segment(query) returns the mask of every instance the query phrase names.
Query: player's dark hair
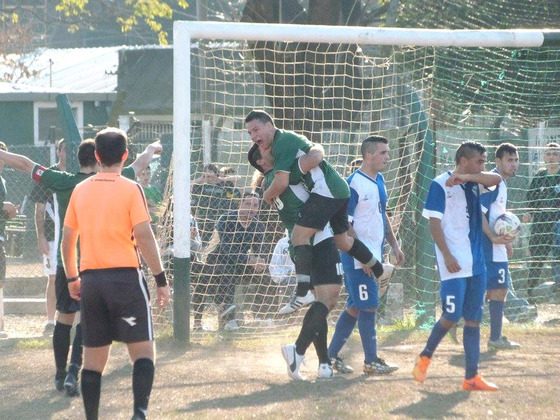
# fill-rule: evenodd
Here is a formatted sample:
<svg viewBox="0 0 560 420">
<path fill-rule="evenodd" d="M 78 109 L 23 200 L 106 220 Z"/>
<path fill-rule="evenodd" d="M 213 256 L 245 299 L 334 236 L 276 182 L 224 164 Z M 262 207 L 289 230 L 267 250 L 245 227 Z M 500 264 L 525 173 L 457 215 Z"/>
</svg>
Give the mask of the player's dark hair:
<svg viewBox="0 0 560 420">
<path fill-rule="evenodd" d="M 506 154 L 517 154 L 517 149 L 513 144 L 509 143 L 501 143 L 496 150 L 496 158 L 502 159 L 505 153 Z"/>
<path fill-rule="evenodd" d="M 78 160 L 81 167 L 92 167 L 96 165 L 97 161 L 95 157 L 95 153 L 96 147 L 94 139 L 86 139 L 78 146 Z"/>
<path fill-rule="evenodd" d="M 263 123 L 265 123 L 269 122 L 274 125 L 274 123 L 273 119 L 266 111 L 262 110 L 253 110 L 246 116 L 245 121 L 246 124 L 254 120 L 258 120 Z"/>
<path fill-rule="evenodd" d="M 552 149 L 558 149 L 560 148 L 560 144 L 553 142 L 546 144 L 546 146 L 547 148 Z"/>
<path fill-rule="evenodd" d="M 365 153 L 368 152 L 372 152 L 371 145 L 375 145 L 376 148 L 377 143 L 389 144 L 389 140 L 386 138 L 382 136 L 377 136 L 373 135 L 375 136 L 370 136 L 365 139 L 362 143 L 361 147 L 361 151 L 362 157 L 365 157 Z"/>
<path fill-rule="evenodd" d="M 0 149 L 6 151 L 8 151 L 8 149 L 5 143 L 1 141 L 0 142 Z"/>
<path fill-rule="evenodd" d="M 211 171 L 216 175 L 220 174 L 219 173 L 219 169 L 217 165 L 212 163 L 208 164 L 206 164 L 203 168 L 203 172 Z"/>
<path fill-rule="evenodd" d="M 97 133 L 95 140 L 95 145 L 98 156 L 102 165 L 108 167 L 112 166 L 121 162 L 124 155 L 127 149 L 127 135 L 123 130 L 115 128 L 109 127 Z"/>
<path fill-rule="evenodd" d="M 464 157 L 467 159 L 471 158 L 474 154 L 483 154 L 486 152 L 486 148 L 480 143 L 475 141 L 463 141 L 457 150 L 455 157 L 456 164 L 459 164 L 461 158 Z"/>
<path fill-rule="evenodd" d="M 262 159 L 262 156 L 257 144 L 253 144 L 248 153 L 248 160 L 251 166 L 256 169 L 260 172 L 264 174 L 264 170 L 261 165 L 260 165 L 256 162 L 261 159 Z"/>
</svg>

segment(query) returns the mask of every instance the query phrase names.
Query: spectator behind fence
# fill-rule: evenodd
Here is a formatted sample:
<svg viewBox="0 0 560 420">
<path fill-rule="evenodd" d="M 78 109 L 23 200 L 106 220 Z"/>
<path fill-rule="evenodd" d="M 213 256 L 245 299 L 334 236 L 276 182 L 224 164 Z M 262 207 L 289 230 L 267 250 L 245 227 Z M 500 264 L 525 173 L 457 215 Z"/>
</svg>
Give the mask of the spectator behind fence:
<svg viewBox="0 0 560 420">
<path fill-rule="evenodd" d="M 7 334 L 4 330 L 4 318 L 3 295 L 3 288 L 5 283 L 6 273 L 6 259 L 4 247 L 4 243 L 6 238 L 6 221 L 17 216 L 19 207 L 10 202 L 6 201 L 6 196 L 7 192 L 4 178 L 1 177 L 4 165 L 4 162 L 0 160 L 0 199 L 3 208 L 0 211 L 0 338 L 6 338 Z M 6 143 L 0 142 L 0 149 L 7 151 Z"/>
<path fill-rule="evenodd" d="M 234 300 L 235 287 L 245 276 L 263 273 L 267 269 L 266 260 L 262 256 L 267 255 L 268 248 L 262 241 L 265 226 L 257 220 L 260 200 L 256 193 L 245 193 L 240 202 L 239 209 L 227 212 L 221 216 L 216 223 L 214 237 L 207 253 L 206 260 L 194 289 L 193 299 L 194 321 L 194 329 L 201 328 L 204 295 L 211 295 L 219 310 L 219 325 L 227 330 L 237 330 L 239 326 L 236 320 Z"/>
<path fill-rule="evenodd" d="M 236 209 L 238 205 L 238 202 L 242 195 L 240 190 L 235 186 L 239 180 L 239 176 L 236 175 L 236 171 L 233 167 L 229 166 L 224 166 L 219 169 L 219 175 L 220 179 L 224 186 L 224 199 L 225 209 L 230 210 Z"/>
<path fill-rule="evenodd" d="M 46 310 L 47 320 L 43 332 L 44 335 L 53 334 L 55 324 L 56 302 L 55 282 L 56 276 L 58 247 L 59 239 L 59 223 L 58 206 L 54 206 L 54 199 L 53 192 L 45 187 L 41 184 L 35 182 L 30 194 L 30 198 L 35 204 L 35 210 L 34 217 L 37 234 L 38 246 L 43 258 L 43 271 L 48 280 L 45 294 L 46 302 Z M 62 171 L 66 171 L 66 144 L 64 139 L 60 139 L 56 145 L 56 153 L 59 161 L 48 169 Z"/>
<path fill-rule="evenodd" d="M 226 204 L 226 189 L 222 179 L 219 176 L 219 167 L 215 164 L 206 164 L 204 168 L 202 175 L 192 181 L 192 187 L 191 192 L 193 213 L 198 222 L 202 241 L 205 246 L 211 238 L 217 218 L 229 207 Z"/>
<path fill-rule="evenodd" d="M 523 222 L 527 223 L 532 222 L 530 230 L 529 249 L 531 256 L 531 260 L 529 264 L 529 274 L 527 294 L 531 297 L 534 289 L 539 283 L 542 269 L 552 251 L 553 265 L 559 265 L 560 253 L 558 243 L 555 237 L 556 225 L 560 220 L 560 145 L 556 143 L 548 143 L 544 158 L 545 168 L 540 169 L 532 179 L 527 195 L 527 206 L 529 210 L 523 217 Z"/>
<path fill-rule="evenodd" d="M 144 192 L 148 206 L 149 213 L 153 223 L 155 223 L 159 220 L 159 216 L 160 206 L 163 201 L 163 196 L 157 187 L 154 186 L 150 183 L 151 179 L 151 169 L 148 165 L 138 176 L 138 181 L 142 188 Z"/>
</svg>

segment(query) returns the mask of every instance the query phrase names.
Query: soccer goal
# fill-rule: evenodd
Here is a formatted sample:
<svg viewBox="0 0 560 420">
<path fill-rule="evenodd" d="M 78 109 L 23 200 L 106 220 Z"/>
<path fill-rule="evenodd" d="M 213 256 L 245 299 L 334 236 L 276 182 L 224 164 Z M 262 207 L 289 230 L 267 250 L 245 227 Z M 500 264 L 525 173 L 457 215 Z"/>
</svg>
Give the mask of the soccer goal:
<svg viewBox="0 0 560 420">
<path fill-rule="evenodd" d="M 175 338 L 183 339 L 199 337 L 189 331 L 228 330 L 239 337 L 272 334 L 298 323 L 302 314 L 279 318 L 275 312 L 294 290 L 288 262 L 279 270 L 275 259 L 271 271 L 257 272 L 251 265 L 222 263 L 209 257 L 218 242 L 214 229 L 221 215 L 238 207 L 240 194 L 251 189 L 252 171 L 245 158 L 251 143 L 244 126 L 244 116 L 254 108 L 265 109 L 273 116 L 278 127 L 295 131 L 324 146 L 327 158 L 343 176 L 348 174 L 359 153 L 360 142 L 370 134 L 380 134 L 390 139 L 391 161 L 385 175 L 389 196 L 388 210 L 408 262 L 397 271 L 380 315 L 391 323 L 405 316 L 425 323 L 434 318 L 439 296 L 431 236 L 421 212 L 428 186 L 435 174 L 453 167 L 455 149 L 463 140 L 477 140 L 489 146 L 489 169 L 494 159 L 493 148 L 508 140 L 519 148 L 521 165 L 517 176 L 509 183 L 509 208 L 521 217 L 528 209 L 526 194 L 531 180 L 541 164 L 546 143 L 560 137 L 560 35 L 558 31 L 529 30 L 442 30 L 203 22 L 174 22 L 174 145 L 171 174 L 165 196 L 167 212 L 160 220 L 157 235 L 166 252 L 174 289 L 173 317 Z M 528 265 L 539 258 L 544 261 L 542 279 L 558 265 L 558 256 L 529 255 L 528 239 L 533 226 L 523 226 L 511 264 L 513 283 L 522 297 L 530 282 Z M 264 206 L 255 218 L 265 228 L 248 253 L 270 265 L 274 249 L 284 234 L 274 211 Z M 234 283 L 234 309 L 221 298 L 226 276 Z M 191 253 L 191 214 L 198 223 L 202 245 Z M 224 173 L 207 174 L 215 169 L 207 164 L 215 164 Z M 343 308 L 344 292 L 333 317 Z"/>
</svg>

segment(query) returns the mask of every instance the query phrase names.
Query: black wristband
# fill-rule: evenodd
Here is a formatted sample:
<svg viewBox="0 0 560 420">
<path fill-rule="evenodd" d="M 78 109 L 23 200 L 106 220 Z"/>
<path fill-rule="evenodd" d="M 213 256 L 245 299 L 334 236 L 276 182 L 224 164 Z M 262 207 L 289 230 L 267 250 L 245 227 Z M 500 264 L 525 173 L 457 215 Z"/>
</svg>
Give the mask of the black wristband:
<svg viewBox="0 0 560 420">
<path fill-rule="evenodd" d="M 66 281 L 67 283 L 71 283 L 76 281 L 81 277 L 77 276 L 75 277 L 67 278 Z"/>
<path fill-rule="evenodd" d="M 162 272 L 156 275 L 154 275 L 155 280 L 158 287 L 164 287 L 168 285 L 166 278 L 165 271 L 162 271 Z"/>
</svg>

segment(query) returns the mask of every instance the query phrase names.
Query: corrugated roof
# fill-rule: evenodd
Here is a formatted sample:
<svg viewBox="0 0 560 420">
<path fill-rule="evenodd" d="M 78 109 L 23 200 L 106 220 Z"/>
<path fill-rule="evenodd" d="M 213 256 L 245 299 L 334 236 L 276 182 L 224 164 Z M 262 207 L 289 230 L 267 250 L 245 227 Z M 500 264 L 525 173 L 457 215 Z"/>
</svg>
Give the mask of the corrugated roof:
<svg viewBox="0 0 560 420">
<path fill-rule="evenodd" d="M 118 51 L 127 47 L 117 46 L 118 47 L 94 48 L 46 49 L 40 49 L 28 54 L 19 56 L 11 55 L 7 58 L 23 63 L 30 71 L 37 74 L 29 78 L 22 78 L 15 84 L 0 83 L 0 92 L 33 92 L 44 93 L 58 91 L 81 93 L 106 93 L 115 91 L 117 85 Z M 0 63 L 0 72 L 10 71 L 10 67 L 5 64 Z"/>
</svg>

